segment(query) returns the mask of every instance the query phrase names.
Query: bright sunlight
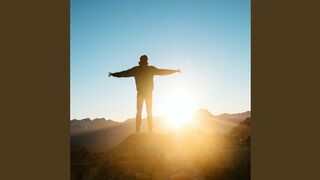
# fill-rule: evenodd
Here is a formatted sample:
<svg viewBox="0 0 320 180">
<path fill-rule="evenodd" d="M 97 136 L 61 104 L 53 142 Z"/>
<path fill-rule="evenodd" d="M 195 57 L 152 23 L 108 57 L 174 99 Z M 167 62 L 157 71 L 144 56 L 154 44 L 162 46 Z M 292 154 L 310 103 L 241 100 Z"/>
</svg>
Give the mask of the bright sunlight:
<svg viewBox="0 0 320 180">
<path fill-rule="evenodd" d="M 193 99 L 192 98 L 192 94 L 187 92 L 187 90 L 183 89 L 173 89 L 170 93 L 163 96 L 160 100 L 160 104 L 159 110 L 161 114 L 165 117 L 167 123 L 170 127 L 174 129 L 178 129 L 182 127 L 190 120 L 192 113 L 196 110 L 197 106 Z"/>
</svg>

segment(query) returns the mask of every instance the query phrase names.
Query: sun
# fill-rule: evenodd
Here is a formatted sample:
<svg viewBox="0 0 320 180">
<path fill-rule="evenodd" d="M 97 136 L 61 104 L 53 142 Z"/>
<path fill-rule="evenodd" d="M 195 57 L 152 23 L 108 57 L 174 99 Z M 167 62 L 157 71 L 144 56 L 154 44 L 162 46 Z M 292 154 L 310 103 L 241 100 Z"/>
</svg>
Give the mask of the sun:
<svg viewBox="0 0 320 180">
<path fill-rule="evenodd" d="M 187 92 L 186 90 L 177 90 L 168 94 L 164 95 L 161 99 L 160 108 L 161 113 L 164 117 L 166 121 L 166 123 L 169 127 L 174 129 L 178 129 L 184 126 L 190 119 L 192 114 L 196 109 L 197 107 L 195 102 L 194 102 L 192 94 Z"/>
</svg>

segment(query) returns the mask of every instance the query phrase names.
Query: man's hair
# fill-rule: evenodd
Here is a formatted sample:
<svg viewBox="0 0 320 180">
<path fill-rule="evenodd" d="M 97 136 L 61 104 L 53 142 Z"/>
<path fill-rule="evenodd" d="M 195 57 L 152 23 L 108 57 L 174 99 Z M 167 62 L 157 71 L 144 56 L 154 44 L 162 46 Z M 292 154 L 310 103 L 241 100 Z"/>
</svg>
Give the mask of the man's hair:
<svg viewBox="0 0 320 180">
<path fill-rule="evenodd" d="M 148 61 L 148 59 L 147 55 L 141 55 L 140 57 L 140 61 Z"/>
<path fill-rule="evenodd" d="M 140 58 L 139 65 L 145 66 L 143 65 L 148 65 L 148 59 L 147 55 L 141 55 Z"/>
</svg>

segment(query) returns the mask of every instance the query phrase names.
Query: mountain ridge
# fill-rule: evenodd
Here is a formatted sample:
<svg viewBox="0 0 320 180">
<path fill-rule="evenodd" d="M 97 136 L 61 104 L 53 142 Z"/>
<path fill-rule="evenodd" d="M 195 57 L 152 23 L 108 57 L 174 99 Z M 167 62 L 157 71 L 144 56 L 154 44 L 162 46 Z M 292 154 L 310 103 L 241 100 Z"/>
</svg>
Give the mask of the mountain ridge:
<svg viewBox="0 0 320 180">
<path fill-rule="evenodd" d="M 224 113 L 217 115 L 215 115 L 212 113 L 207 109 L 203 108 L 198 108 L 200 109 L 195 110 L 193 114 L 199 113 L 203 115 L 206 115 L 214 117 L 220 119 L 230 119 L 237 116 L 251 116 L 251 111 L 247 111 L 236 113 Z M 121 121 L 117 121 L 110 119 L 100 118 L 96 118 L 92 119 L 87 117 L 88 118 L 78 119 L 72 119 L 70 120 L 71 122 L 82 121 L 90 123 L 90 121 L 93 122 L 98 120 L 105 121 L 109 121 L 121 123 L 125 123 L 127 122 L 134 121 L 135 119 L 134 117 L 130 118 L 125 119 L 127 120 Z M 158 116 L 156 117 L 162 117 L 160 116 L 162 115 Z"/>
<path fill-rule="evenodd" d="M 83 147 L 85 147 L 91 150 L 98 152 L 102 150 L 109 149 L 115 146 L 125 139 L 126 137 L 135 132 L 135 118 L 129 119 L 123 122 L 119 122 L 113 121 L 109 119 L 107 120 L 103 118 L 97 118 L 93 120 L 86 118 L 82 120 L 72 120 L 71 123 L 76 124 L 76 123 L 81 124 L 81 122 L 83 126 L 79 126 L 71 125 L 70 133 L 71 145 L 71 149 L 77 149 Z M 192 118 L 185 126 L 185 128 L 193 129 L 205 132 L 210 134 L 219 133 L 228 133 L 230 130 L 241 122 L 245 120 L 241 114 L 240 118 L 235 120 L 234 117 L 230 120 L 224 120 L 218 119 L 207 110 L 202 109 L 195 114 Z M 154 123 L 155 131 L 161 133 L 174 132 L 175 130 L 170 128 L 165 120 L 161 117 L 154 117 Z M 146 119 L 143 119 L 142 126 L 141 128 L 142 132 L 147 132 L 147 126 Z"/>
</svg>

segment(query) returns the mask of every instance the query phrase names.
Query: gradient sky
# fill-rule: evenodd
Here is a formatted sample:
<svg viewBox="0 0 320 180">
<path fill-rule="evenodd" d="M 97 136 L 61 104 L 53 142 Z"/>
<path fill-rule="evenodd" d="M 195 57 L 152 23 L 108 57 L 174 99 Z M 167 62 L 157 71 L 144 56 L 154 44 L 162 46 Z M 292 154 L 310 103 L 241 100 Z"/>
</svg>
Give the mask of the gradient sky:
<svg viewBox="0 0 320 180">
<path fill-rule="evenodd" d="M 137 65 L 138 59 L 141 54 L 147 54 L 149 58 L 149 64 L 161 68 L 181 68 L 182 73 L 169 76 L 155 77 L 154 103 L 156 108 L 158 100 L 162 97 L 164 92 L 179 86 L 190 92 L 200 107 L 205 108 L 215 114 L 240 112 L 250 110 L 250 87 L 250 0 L 137 0 L 71 0 L 71 83 L 71 119 L 75 118 L 79 119 L 88 117 L 92 118 L 103 117 L 121 121 L 135 116 L 135 108 L 136 92 L 133 78 L 107 78 L 107 72 L 113 72 L 127 69 Z"/>
</svg>

